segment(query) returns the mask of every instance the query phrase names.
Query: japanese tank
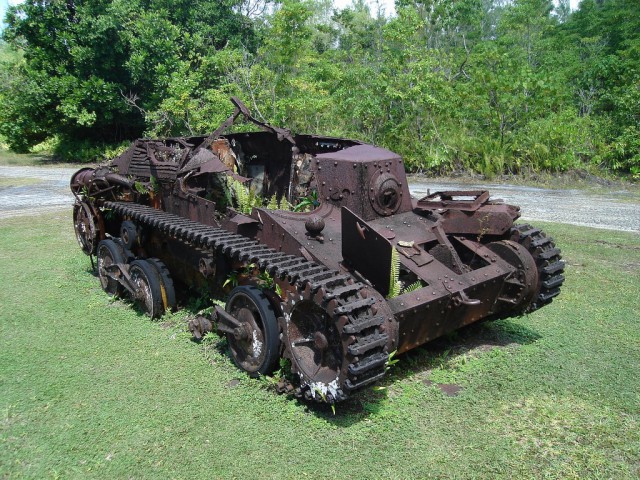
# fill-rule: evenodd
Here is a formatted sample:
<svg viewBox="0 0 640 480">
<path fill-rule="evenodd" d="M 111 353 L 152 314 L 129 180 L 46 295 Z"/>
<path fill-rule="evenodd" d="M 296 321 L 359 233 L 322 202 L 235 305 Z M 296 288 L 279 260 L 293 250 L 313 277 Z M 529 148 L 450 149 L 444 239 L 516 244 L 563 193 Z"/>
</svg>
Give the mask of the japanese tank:
<svg viewBox="0 0 640 480">
<path fill-rule="evenodd" d="M 279 390 L 308 400 L 335 403 L 383 378 L 391 355 L 400 354 L 474 322 L 518 316 L 548 305 L 560 292 L 565 264 L 552 238 L 533 226 L 513 223 L 520 217 L 520 208 L 491 198 L 487 191 L 437 191 L 418 199 L 411 197 L 402 158 L 389 150 L 354 140 L 293 133 L 257 120 L 239 100 L 233 97 L 234 113 L 210 135 L 135 141 L 128 150 L 102 167 L 81 169 L 71 177 L 74 228 L 81 249 L 96 262 L 100 283 L 106 294 L 129 297 L 154 319 L 177 307 L 177 294 L 191 287 L 226 300 L 226 306 L 215 305 L 211 316 L 199 316 L 188 323 L 196 339 L 214 331 L 227 337 L 232 362 L 251 376 L 268 375 L 279 366 L 281 357 L 290 360 L 290 379 L 279 382 Z M 252 132 L 229 133 L 231 126 L 241 120 L 255 127 Z"/>
</svg>

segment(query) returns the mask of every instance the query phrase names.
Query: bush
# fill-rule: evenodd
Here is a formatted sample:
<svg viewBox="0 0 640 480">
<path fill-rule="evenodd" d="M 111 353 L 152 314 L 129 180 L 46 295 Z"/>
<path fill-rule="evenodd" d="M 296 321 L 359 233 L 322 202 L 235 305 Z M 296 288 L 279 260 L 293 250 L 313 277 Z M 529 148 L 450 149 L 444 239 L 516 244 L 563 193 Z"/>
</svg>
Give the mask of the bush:
<svg viewBox="0 0 640 480">
<path fill-rule="evenodd" d="M 123 153 L 130 145 L 128 141 L 116 144 L 100 144 L 87 140 L 83 140 L 71 141 L 63 140 L 58 142 L 53 148 L 53 154 L 61 160 L 73 163 L 97 163 L 105 161 Z"/>
<path fill-rule="evenodd" d="M 635 178 L 640 178 L 640 129 L 636 126 L 627 126 L 624 130 L 610 145 L 610 149 L 604 156 L 607 167 L 619 173 L 629 173 Z"/>
<path fill-rule="evenodd" d="M 582 167 L 597 155 L 600 145 L 598 141 L 597 129 L 590 117 L 579 117 L 576 112 L 569 110 L 558 112 L 551 112 L 547 116 L 529 122 L 513 139 L 513 154 L 518 160 L 520 166 L 531 170 L 562 171 Z"/>
</svg>

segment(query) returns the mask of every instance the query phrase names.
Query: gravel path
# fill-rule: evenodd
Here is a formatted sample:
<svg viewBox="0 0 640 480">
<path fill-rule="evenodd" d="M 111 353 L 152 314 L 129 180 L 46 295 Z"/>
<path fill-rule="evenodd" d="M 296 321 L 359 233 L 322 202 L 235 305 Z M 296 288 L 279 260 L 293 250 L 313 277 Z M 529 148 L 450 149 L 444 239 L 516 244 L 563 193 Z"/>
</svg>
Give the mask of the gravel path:
<svg viewBox="0 0 640 480">
<path fill-rule="evenodd" d="M 51 210 L 66 208 L 70 210 L 73 203 L 73 197 L 69 188 L 69 183 L 71 176 L 78 168 L 36 167 L 22 167 L 0 166 L 0 178 L 4 180 L 0 189 L 0 219 L 14 216 L 39 214 Z M 16 186 L 11 186 L 11 179 L 15 179 Z M 22 179 L 31 179 L 25 186 Z"/>
<path fill-rule="evenodd" d="M 537 220 L 563 223 L 615 230 L 636 232 L 640 233 L 640 203 L 630 200 L 625 190 L 614 190 L 604 193 L 596 193 L 579 190 L 559 190 L 496 184 L 477 184 L 433 183 L 421 178 L 410 178 L 410 189 L 413 195 L 418 198 L 427 194 L 428 189 L 432 192 L 447 190 L 467 190 L 488 189 L 494 198 L 502 198 L 505 202 L 521 206 L 523 220 Z M 3 181 L 0 187 L 0 219 L 14 216 L 38 214 L 51 210 L 66 209 L 70 212 L 73 198 L 69 190 L 69 180 L 77 168 L 38 167 L 22 167 L 0 166 L 0 177 Z M 27 185 L 20 186 L 25 180 L 30 179 Z M 11 186 L 11 179 L 15 179 L 16 186 Z"/>
<path fill-rule="evenodd" d="M 556 222 L 589 227 L 640 233 L 640 203 L 631 199 L 627 191 L 614 189 L 606 192 L 592 192 L 583 190 L 561 189 L 549 189 L 499 184 L 475 184 L 431 183 L 424 179 L 410 178 L 409 183 L 410 190 L 417 199 L 426 195 L 429 189 L 431 193 L 447 190 L 489 190 L 492 198 L 501 198 L 507 203 L 520 206 L 523 220 Z"/>
</svg>

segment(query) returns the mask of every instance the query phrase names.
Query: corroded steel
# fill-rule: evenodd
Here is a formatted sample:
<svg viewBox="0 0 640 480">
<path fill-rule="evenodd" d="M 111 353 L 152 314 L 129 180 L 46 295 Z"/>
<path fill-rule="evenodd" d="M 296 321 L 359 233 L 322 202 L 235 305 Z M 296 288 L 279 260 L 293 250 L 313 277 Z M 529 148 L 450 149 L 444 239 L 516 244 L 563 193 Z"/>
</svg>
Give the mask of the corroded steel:
<svg viewBox="0 0 640 480">
<path fill-rule="evenodd" d="M 98 169 L 81 169 L 70 180 L 75 199 L 74 227 L 83 252 L 98 256 L 98 275 L 107 294 L 128 294 L 154 317 L 177 305 L 185 285 L 208 290 L 215 296 L 231 295 L 225 310 L 217 305 L 211 318 L 198 317 L 188 323 L 196 339 L 215 330 L 228 337 L 234 362 L 251 375 L 271 373 L 280 355 L 291 362 L 291 376 L 280 384 L 280 390 L 311 400 L 336 402 L 384 377 L 390 352 L 402 353 L 472 322 L 520 315 L 550 303 L 564 282 L 564 263 L 552 239 L 531 225 L 515 225 L 520 208 L 491 199 L 487 191 L 436 192 L 418 200 L 411 198 L 402 159 L 394 152 L 354 140 L 298 134 L 255 120 L 240 101 L 233 98 L 234 112 L 212 135 L 137 141 L 124 153 Z M 249 133 L 225 133 L 241 117 L 263 130 Z"/>
</svg>

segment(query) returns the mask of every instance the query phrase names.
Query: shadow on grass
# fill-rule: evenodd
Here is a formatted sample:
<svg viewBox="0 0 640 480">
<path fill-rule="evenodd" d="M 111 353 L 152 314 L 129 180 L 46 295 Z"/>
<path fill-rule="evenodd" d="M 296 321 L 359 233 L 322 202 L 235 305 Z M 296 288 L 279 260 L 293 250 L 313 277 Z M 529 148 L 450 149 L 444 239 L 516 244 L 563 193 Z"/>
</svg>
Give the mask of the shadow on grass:
<svg viewBox="0 0 640 480">
<path fill-rule="evenodd" d="M 473 324 L 434 340 L 416 349 L 410 351 L 398 357 L 399 362 L 393 373 L 393 379 L 403 379 L 410 376 L 429 371 L 441 365 L 446 361 L 454 361 L 457 357 L 470 354 L 477 356 L 494 349 L 533 343 L 541 337 L 537 332 L 519 324 L 506 320 L 499 320 L 492 322 L 482 322 Z"/>
<path fill-rule="evenodd" d="M 50 154 L 37 153 L 19 154 L 4 149 L 0 149 L 0 165 L 13 166 L 52 166 L 66 163 Z"/>
<path fill-rule="evenodd" d="M 506 348 L 519 345 L 530 344 L 541 338 L 537 332 L 527 327 L 509 320 L 497 320 L 492 322 L 481 322 L 470 325 L 408 352 L 398 356 L 398 364 L 394 366 L 386 377 L 376 385 L 355 393 L 347 400 L 335 406 L 335 414 L 330 405 L 307 402 L 290 395 L 290 401 L 295 402 L 308 413 L 336 426 L 346 427 L 355 424 L 380 411 L 386 403 L 388 388 L 400 381 L 413 376 L 422 376 L 426 379 L 430 371 L 447 363 L 455 364 L 457 358 L 467 355 L 479 356 L 496 348 Z M 184 291 L 180 298 L 180 315 L 164 317 L 158 320 L 162 327 L 186 327 L 189 319 L 203 313 L 203 308 L 209 306 L 205 311 L 211 312 L 210 302 L 205 301 L 202 292 Z M 227 338 L 214 336 L 204 345 L 203 341 L 191 339 L 193 343 L 203 348 L 204 356 L 208 358 L 207 350 L 214 351 L 219 355 L 229 358 Z M 454 385 L 438 385 L 445 395 L 455 396 L 460 387 Z M 133 308 L 140 317 L 148 317 L 136 302 L 124 299 Z M 266 388 L 276 396 L 275 387 L 256 379 L 256 388 Z M 86 272 L 97 278 L 97 271 L 87 267 Z M 243 375 L 242 371 L 238 370 L 238 375 Z"/>
<path fill-rule="evenodd" d="M 337 426 L 348 426 L 358 422 L 379 411 L 383 406 L 387 397 L 388 388 L 399 381 L 421 374 L 426 377 L 430 371 L 446 362 L 454 363 L 457 358 L 467 354 L 479 355 L 497 348 L 504 348 L 533 343 L 541 337 L 536 331 L 508 320 L 476 323 L 453 332 L 397 357 L 399 361 L 382 381 L 377 383 L 378 389 L 371 387 L 355 393 L 349 400 L 336 405 L 335 416 L 329 406 L 318 404 L 307 404 L 307 410 Z M 438 385 L 445 395 L 456 396 L 459 387 L 455 385 Z M 424 383 L 431 384 L 426 379 Z"/>
</svg>

